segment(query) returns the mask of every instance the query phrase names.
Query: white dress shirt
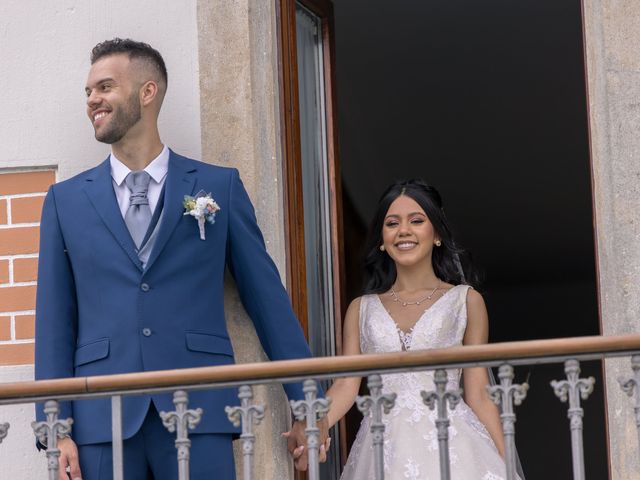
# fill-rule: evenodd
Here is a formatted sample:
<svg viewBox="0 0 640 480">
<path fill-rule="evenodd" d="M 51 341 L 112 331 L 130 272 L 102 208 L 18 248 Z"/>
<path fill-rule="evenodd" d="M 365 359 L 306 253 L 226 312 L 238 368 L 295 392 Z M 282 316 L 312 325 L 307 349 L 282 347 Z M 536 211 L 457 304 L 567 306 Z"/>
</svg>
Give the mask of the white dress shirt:
<svg viewBox="0 0 640 480">
<path fill-rule="evenodd" d="M 159 155 L 144 169 L 151 176 L 147 196 L 152 214 L 155 210 L 168 172 L 169 154 L 169 150 L 165 144 Z M 118 159 L 112 152 L 110 156 L 111 175 L 113 186 L 123 219 L 130 204 L 130 191 L 124 181 L 126 176 L 132 171 Z"/>
</svg>

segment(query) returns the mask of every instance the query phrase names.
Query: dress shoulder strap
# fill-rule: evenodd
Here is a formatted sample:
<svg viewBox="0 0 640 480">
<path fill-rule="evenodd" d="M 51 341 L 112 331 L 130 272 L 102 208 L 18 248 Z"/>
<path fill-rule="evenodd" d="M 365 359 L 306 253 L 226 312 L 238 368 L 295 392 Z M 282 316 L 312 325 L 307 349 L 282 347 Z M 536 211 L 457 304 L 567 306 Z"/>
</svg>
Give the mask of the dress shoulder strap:
<svg viewBox="0 0 640 480">
<path fill-rule="evenodd" d="M 374 295 L 369 294 L 365 294 L 360 297 L 359 316 L 359 323 L 362 328 L 363 319 L 367 318 L 370 309 L 371 301 Z"/>
<path fill-rule="evenodd" d="M 460 304 L 461 305 L 466 305 L 466 302 L 468 291 L 473 288 L 472 286 L 463 284 L 458 284 L 460 285 L 455 286 L 457 293 L 456 303 Z"/>
<path fill-rule="evenodd" d="M 452 311 L 453 315 L 452 319 L 454 328 L 456 332 L 456 336 L 461 344 L 466 329 L 467 321 L 467 296 L 469 289 L 474 288 L 469 285 L 458 285 L 454 287 L 456 291 L 451 293 L 456 296 L 453 300 L 453 307 Z"/>
</svg>

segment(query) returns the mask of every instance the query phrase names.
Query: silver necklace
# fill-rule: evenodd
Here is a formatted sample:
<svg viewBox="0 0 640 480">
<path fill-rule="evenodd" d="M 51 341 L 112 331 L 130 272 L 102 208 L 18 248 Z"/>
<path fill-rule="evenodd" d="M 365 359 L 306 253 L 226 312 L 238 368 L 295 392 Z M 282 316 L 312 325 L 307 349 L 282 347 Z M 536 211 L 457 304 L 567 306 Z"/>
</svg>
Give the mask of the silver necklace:
<svg viewBox="0 0 640 480">
<path fill-rule="evenodd" d="M 440 286 L 442 281 L 439 281 L 435 288 L 427 295 L 419 300 L 413 301 L 405 301 L 400 298 L 397 294 L 392 285 L 391 290 L 391 295 L 394 302 L 399 303 L 403 307 L 414 305 L 419 305 L 423 302 L 427 300 L 431 300 L 433 296 Z"/>
</svg>

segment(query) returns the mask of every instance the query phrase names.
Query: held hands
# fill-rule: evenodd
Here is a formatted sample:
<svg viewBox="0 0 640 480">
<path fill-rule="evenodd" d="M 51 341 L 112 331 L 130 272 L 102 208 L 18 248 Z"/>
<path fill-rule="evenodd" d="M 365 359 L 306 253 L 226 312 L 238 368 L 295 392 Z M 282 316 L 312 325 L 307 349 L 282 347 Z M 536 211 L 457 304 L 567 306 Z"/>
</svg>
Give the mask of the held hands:
<svg viewBox="0 0 640 480">
<path fill-rule="evenodd" d="M 289 452 L 293 458 L 295 468 L 300 471 L 306 471 L 308 467 L 308 459 L 307 446 L 305 432 L 305 424 L 300 421 L 295 421 L 292 426 L 291 430 L 282 434 L 287 440 L 287 444 Z M 318 457 L 320 462 L 323 463 L 327 460 L 327 453 L 332 439 L 328 435 L 328 419 L 325 417 L 318 420 L 319 436 L 319 453 Z"/>
<path fill-rule="evenodd" d="M 67 437 L 58 440 L 57 446 L 60 451 L 59 464 L 59 480 L 78 480 L 82 480 L 82 477 L 79 464 L 79 460 L 77 447 L 74 441 L 71 438 Z M 67 466 L 70 470 L 70 478 L 67 473 Z"/>
</svg>

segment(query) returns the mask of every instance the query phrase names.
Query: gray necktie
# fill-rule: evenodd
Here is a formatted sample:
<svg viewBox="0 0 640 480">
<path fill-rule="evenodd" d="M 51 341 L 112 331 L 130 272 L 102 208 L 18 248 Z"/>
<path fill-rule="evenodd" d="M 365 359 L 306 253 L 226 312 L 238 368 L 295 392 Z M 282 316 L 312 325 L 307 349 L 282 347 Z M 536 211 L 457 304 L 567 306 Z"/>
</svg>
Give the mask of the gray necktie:
<svg viewBox="0 0 640 480">
<path fill-rule="evenodd" d="M 137 247 L 140 248 L 149 226 L 152 216 L 147 196 L 148 188 L 150 180 L 150 175 L 144 171 L 131 171 L 124 180 L 131 193 L 130 198 L 130 204 L 124 219 L 133 240 Z"/>
</svg>

